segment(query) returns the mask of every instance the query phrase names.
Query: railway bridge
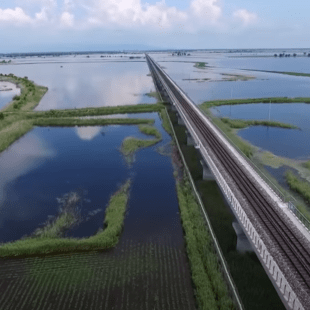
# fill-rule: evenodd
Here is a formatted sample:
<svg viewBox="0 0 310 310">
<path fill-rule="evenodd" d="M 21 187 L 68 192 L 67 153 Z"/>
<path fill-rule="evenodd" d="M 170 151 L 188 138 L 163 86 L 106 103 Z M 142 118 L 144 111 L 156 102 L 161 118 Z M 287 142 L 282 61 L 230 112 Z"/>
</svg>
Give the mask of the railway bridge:
<svg viewBox="0 0 310 310">
<path fill-rule="evenodd" d="M 158 91 L 169 100 L 173 107 L 177 112 L 180 122 L 185 125 L 192 141 L 201 154 L 207 174 L 211 172 L 229 204 L 231 208 L 277 291 L 287 309 L 302 310 L 310 309 L 310 233 L 297 219 L 291 211 L 290 205 L 282 200 L 277 194 L 260 176 L 246 159 L 233 147 L 218 129 L 200 110 L 174 81 L 160 67 L 150 56 L 146 54 L 146 59 L 152 75 L 154 83 Z"/>
</svg>

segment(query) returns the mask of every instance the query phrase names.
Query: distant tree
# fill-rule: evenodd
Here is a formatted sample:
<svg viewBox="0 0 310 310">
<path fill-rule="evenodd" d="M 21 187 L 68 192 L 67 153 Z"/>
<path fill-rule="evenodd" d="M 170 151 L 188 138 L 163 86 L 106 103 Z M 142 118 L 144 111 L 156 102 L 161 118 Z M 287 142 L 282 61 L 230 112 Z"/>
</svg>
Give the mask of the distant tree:
<svg viewBox="0 0 310 310">
<path fill-rule="evenodd" d="M 308 57 L 310 57 L 310 53 L 308 53 Z"/>
<path fill-rule="evenodd" d="M 274 57 L 277 57 L 279 55 L 275 54 L 274 53 Z"/>
<path fill-rule="evenodd" d="M 4 115 L 1 111 L 0 114 L 0 120 L 4 119 Z"/>
<path fill-rule="evenodd" d="M 295 57 L 298 55 L 295 53 L 292 55 Z"/>
</svg>

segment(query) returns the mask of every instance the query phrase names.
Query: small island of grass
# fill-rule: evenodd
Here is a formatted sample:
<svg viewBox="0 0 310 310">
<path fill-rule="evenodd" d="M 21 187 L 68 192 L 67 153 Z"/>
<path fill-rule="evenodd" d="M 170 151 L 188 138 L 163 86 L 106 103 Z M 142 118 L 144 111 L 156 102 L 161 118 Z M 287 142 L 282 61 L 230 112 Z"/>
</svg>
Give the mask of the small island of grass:
<svg viewBox="0 0 310 310">
<path fill-rule="evenodd" d="M 208 63 L 204 62 L 196 62 L 194 65 L 195 68 L 201 69 L 205 69 L 207 67 L 206 64 Z"/>
<path fill-rule="evenodd" d="M 144 134 L 153 136 L 156 138 L 151 140 L 149 139 L 140 139 L 133 137 L 128 137 L 123 140 L 121 147 L 121 151 L 125 158 L 128 163 L 132 163 L 134 160 L 134 155 L 137 150 L 141 148 L 145 148 L 154 145 L 160 141 L 161 141 L 162 137 L 159 131 L 154 127 L 146 125 L 140 125 L 139 128 L 140 132 L 144 133 Z"/>
<path fill-rule="evenodd" d="M 298 129 L 298 127 L 290 124 L 275 121 L 259 120 L 249 120 L 235 119 L 231 119 L 226 117 L 224 118 L 220 118 L 221 121 L 228 125 L 232 128 L 239 129 L 245 128 L 251 126 L 262 126 L 277 127 L 287 129 Z"/>
<path fill-rule="evenodd" d="M 114 195 L 111 196 L 110 200 L 105 212 L 104 229 L 93 236 L 79 239 L 75 238 L 61 238 L 64 232 L 72 226 L 77 220 L 79 216 L 78 211 L 76 207 L 80 200 L 80 198 L 77 194 L 71 193 L 65 201 L 66 206 L 64 206 L 63 210 L 59 215 L 52 223 L 48 223 L 45 227 L 39 229 L 30 237 L 13 242 L 2 244 L 0 246 L 0 257 L 11 257 L 22 256 L 24 257 L 34 255 L 51 254 L 84 251 L 108 249 L 114 246 L 118 243 L 123 226 L 131 181 L 127 180 Z"/>
</svg>

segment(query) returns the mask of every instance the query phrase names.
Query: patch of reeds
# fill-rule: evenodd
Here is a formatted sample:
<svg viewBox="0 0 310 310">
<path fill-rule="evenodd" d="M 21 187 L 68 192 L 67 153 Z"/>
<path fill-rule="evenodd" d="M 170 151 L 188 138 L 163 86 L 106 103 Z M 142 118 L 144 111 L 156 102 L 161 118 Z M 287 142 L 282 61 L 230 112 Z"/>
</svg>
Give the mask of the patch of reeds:
<svg viewBox="0 0 310 310">
<path fill-rule="evenodd" d="M 220 118 L 222 122 L 229 125 L 231 128 L 242 129 L 240 128 L 245 128 L 251 126 L 263 126 L 276 127 L 288 129 L 298 129 L 298 127 L 290 124 L 275 121 L 259 120 L 247 120 L 235 119 L 231 119 L 226 117 L 224 118 Z"/>
<path fill-rule="evenodd" d="M 76 224 L 80 221 L 81 215 L 80 213 L 82 197 L 78 192 L 70 192 L 59 199 L 60 204 L 59 211 L 59 215 L 52 221 L 48 221 L 43 227 L 39 228 L 33 233 L 32 237 L 49 238 L 58 238 L 63 237 L 65 232 L 70 229 Z"/>
<path fill-rule="evenodd" d="M 56 233 L 51 229 L 45 236 L 40 234 L 36 237 L 30 237 L 13 242 L 0 245 L 0 257 L 10 257 L 38 255 L 56 253 L 62 253 L 80 251 L 101 250 L 110 248 L 116 245 L 119 239 L 122 229 L 128 200 L 131 181 L 127 180 L 125 184 L 111 197 L 106 210 L 104 223 L 105 227 L 102 231 L 100 231 L 95 235 L 88 238 L 76 239 L 78 238 L 61 238 L 55 237 Z M 63 220 L 59 225 L 63 225 Z"/>
</svg>

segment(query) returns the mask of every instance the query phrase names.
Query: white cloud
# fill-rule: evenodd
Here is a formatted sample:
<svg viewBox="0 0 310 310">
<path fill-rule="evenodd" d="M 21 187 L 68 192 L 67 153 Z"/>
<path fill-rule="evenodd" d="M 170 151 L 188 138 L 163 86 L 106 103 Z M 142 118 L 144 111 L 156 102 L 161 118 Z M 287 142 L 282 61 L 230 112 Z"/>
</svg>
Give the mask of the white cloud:
<svg viewBox="0 0 310 310">
<path fill-rule="evenodd" d="M 219 5 L 217 0 L 193 0 L 191 3 L 190 8 L 194 16 L 196 16 L 208 23 L 213 23 L 215 22 L 221 17 L 222 13 L 222 9 Z"/>
<path fill-rule="evenodd" d="M 257 15 L 248 11 L 245 9 L 239 9 L 233 13 L 233 16 L 237 19 L 242 21 L 245 26 L 256 23 L 258 19 Z"/>
<path fill-rule="evenodd" d="M 63 12 L 60 18 L 61 24 L 64 26 L 72 27 L 74 24 L 74 15 L 68 12 Z"/>
<path fill-rule="evenodd" d="M 22 8 L 18 7 L 14 8 L 16 9 L 3 9 L 5 10 L 0 9 L 0 22 L 7 22 L 17 24 L 24 24 L 31 23 L 32 21 L 32 19 L 24 12 Z"/>
<path fill-rule="evenodd" d="M 162 27 L 166 28 L 170 27 L 174 24 L 187 19 L 187 13 L 176 8 L 167 6 L 164 1 L 156 3 L 155 5 L 146 4 L 142 4 L 140 0 L 120 0 L 116 2 L 115 0 L 99 0 L 95 1 L 87 2 L 87 8 L 89 13 L 88 20 L 90 24 L 113 25 L 128 27 L 145 26 Z"/>
<path fill-rule="evenodd" d="M 80 29 L 99 27 L 110 29 L 116 28 L 147 31 L 154 30 L 159 30 L 166 33 L 176 33 L 181 34 L 186 32 L 195 33 L 198 31 L 211 29 L 210 27 L 217 29 L 228 27 L 232 22 L 231 18 L 223 16 L 223 10 L 220 0 L 191 0 L 188 8 L 183 10 L 178 9 L 177 7 L 169 6 L 162 0 L 154 4 L 145 3 L 146 0 L 63 0 L 60 2 L 56 0 L 26 0 L 16 0 L 21 5 L 13 9 L 0 9 L 0 22 L 10 22 L 16 25 L 27 23 L 37 27 L 44 25 L 53 29 L 62 28 L 66 27 Z M 244 9 L 239 9 L 233 13 L 233 18 L 237 21 L 241 21 L 244 26 L 254 23 L 258 20 L 257 15 Z"/>
</svg>

